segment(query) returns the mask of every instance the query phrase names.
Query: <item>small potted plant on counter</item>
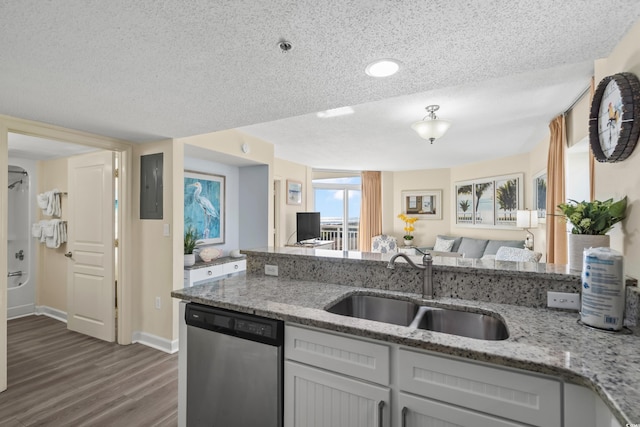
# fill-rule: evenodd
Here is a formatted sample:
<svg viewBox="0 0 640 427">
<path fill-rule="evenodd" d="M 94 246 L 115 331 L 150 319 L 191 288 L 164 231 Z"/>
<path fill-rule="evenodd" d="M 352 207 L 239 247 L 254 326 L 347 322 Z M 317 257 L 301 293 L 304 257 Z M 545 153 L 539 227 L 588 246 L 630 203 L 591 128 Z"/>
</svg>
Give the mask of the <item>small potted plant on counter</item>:
<svg viewBox="0 0 640 427">
<path fill-rule="evenodd" d="M 193 266 L 195 263 L 195 255 L 193 252 L 196 246 L 197 239 L 196 238 L 196 232 L 194 228 L 190 226 L 185 232 L 184 237 L 184 267 Z"/>
<path fill-rule="evenodd" d="M 595 200 L 591 202 L 571 200 L 558 206 L 564 217 L 573 227 L 569 239 L 569 263 L 570 269 L 582 269 L 583 249 L 593 247 L 610 247 L 610 238 L 606 233 L 612 229 L 614 225 L 624 219 L 627 205 L 627 196 L 615 203 L 612 198 L 604 201 Z"/>
</svg>

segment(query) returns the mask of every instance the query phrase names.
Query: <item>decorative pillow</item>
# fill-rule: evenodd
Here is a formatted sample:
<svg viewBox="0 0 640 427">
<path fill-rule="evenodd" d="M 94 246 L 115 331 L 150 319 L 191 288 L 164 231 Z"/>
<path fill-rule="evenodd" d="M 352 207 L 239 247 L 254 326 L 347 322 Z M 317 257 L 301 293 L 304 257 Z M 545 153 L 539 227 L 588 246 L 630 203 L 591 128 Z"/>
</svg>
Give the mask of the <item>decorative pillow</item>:
<svg viewBox="0 0 640 427">
<path fill-rule="evenodd" d="M 489 241 L 484 251 L 484 255 L 495 255 L 500 247 L 511 247 L 520 248 L 520 249 L 524 248 L 524 240 L 489 240 Z"/>
<path fill-rule="evenodd" d="M 496 256 L 496 261 L 505 261 L 528 262 L 538 262 L 540 259 L 542 254 L 538 252 L 534 252 L 526 249 L 515 248 L 511 247 L 502 247 L 497 250 Z"/>
<path fill-rule="evenodd" d="M 436 242 L 433 248 L 434 251 L 446 252 L 450 252 L 451 251 L 455 241 L 454 240 L 450 240 L 444 239 L 440 237 L 436 237 Z"/>
<path fill-rule="evenodd" d="M 440 238 L 446 240 L 453 240 L 454 242 L 452 249 L 451 247 L 451 252 L 458 252 L 458 249 L 462 240 L 462 237 L 449 236 L 445 235 L 438 235 L 437 238 Z"/>
<path fill-rule="evenodd" d="M 465 258 L 481 258 L 483 255 L 486 247 L 488 243 L 488 240 L 471 238 L 463 237 L 457 252 L 464 253 Z"/>
</svg>

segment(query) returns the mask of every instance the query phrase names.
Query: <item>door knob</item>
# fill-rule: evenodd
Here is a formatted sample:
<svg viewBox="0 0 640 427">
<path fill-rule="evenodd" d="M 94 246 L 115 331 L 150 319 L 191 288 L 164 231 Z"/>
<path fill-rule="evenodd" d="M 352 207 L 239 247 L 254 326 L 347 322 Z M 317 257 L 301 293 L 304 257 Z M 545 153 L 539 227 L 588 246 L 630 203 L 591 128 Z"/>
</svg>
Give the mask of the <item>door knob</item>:
<svg viewBox="0 0 640 427">
<path fill-rule="evenodd" d="M 68 252 L 63 255 L 66 257 L 71 258 L 72 256 L 72 252 Z"/>
</svg>

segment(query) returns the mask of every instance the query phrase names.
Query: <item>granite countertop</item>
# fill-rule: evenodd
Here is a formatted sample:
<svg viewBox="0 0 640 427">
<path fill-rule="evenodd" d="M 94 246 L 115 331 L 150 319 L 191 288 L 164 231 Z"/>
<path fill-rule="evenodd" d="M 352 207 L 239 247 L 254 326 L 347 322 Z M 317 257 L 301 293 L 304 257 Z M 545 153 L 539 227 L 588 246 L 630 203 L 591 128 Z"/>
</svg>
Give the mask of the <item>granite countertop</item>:
<svg viewBox="0 0 640 427">
<path fill-rule="evenodd" d="M 501 275 L 512 273 L 522 277 L 533 277 L 538 276 L 550 279 L 559 278 L 565 279 L 569 277 L 579 281 L 581 271 L 572 270 L 566 265 L 539 263 L 503 261 L 497 261 L 493 259 L 485 259 L 441 256 L 435 255 L 433 259 L 433 266 L 441 270 L 469 272 L 473 270 L 487 274 L 498 271 Z M 348 264 L 365 264 L 378 265 L 382 262 L 387 262 L 395 253 L 380 253 L 353 251 L 344 251 L 298 247 L 268 247 L 241 251 L 245 254 L 291 256 L 296 258 L 303 257 L 338 262 Z M 409 257 L 416 262 L 421 262 L 421 255 Z"/>
<path fill-rule="evenodd" d="M 326 307 L 350 294 L 391 295 L 400 298 L 424 302 L 419 294 L 362 288 L 273 277 L 246 275 L 207 283 L 171 292 L 173 297 L 185 300 L 355 335 L 451 355 L 549 375 L 589 387 L 601 396 L 622 424 L 637 422 L 640 418 L 640 390 L 637 386 L 640 382 L 640 328 L 633 328 L 633 334 L 609 333 L 585 327 L 577 323 L 578 313 L 447 298 L 427 301 L 427 305 L 464 307 L 468 311 L 491 311 L 504 319 L 509 331 L 509 339 L 501 341 L 486 341 L 337 315 L 323 311 Z"/>
</svg>

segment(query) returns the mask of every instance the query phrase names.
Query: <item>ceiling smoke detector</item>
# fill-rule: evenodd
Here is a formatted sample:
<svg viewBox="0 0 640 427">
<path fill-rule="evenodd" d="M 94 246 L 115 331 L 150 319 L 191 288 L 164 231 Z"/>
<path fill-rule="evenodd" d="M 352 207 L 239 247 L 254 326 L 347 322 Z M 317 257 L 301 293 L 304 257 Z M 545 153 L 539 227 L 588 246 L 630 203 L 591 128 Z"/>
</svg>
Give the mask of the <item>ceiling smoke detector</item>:
<svg viewBox="0 0 640 427">
<path fill-rule="evenodd" d="M 290 42 L 283 40 L 282 40 L 278 42 L 278 47 L 281 49 L 282 53 L 286 53 L 292 49 L 292 45 Z"/>
</svg>

